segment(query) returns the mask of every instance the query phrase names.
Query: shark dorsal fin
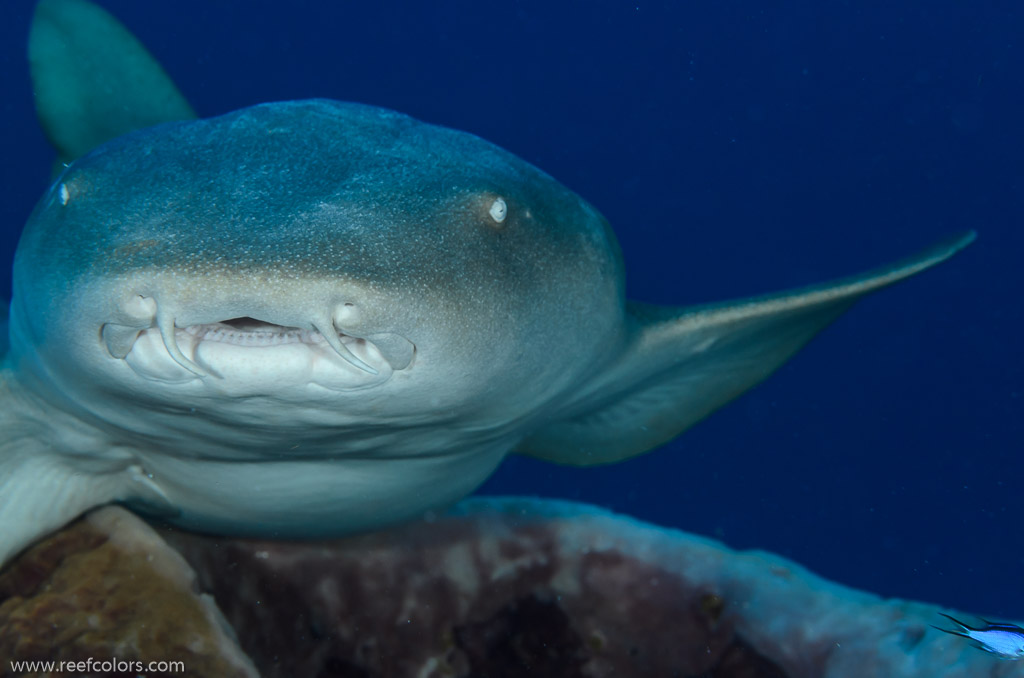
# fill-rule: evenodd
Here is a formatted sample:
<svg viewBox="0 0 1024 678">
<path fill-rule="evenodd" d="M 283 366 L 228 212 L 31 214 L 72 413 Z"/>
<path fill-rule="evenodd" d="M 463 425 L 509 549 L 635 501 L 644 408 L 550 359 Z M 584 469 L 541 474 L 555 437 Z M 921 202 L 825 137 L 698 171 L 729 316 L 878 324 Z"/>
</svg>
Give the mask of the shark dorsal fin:
<svg viewBox="0 0 1024 678">
<path fill-rule="evenodd" d="M 41 0 L 36 9 L 29 36 L 28 53 L 37 114 L 44 132 L 57 151 L 59 164 L 68 163 L 109 140 L 135 130 L 170 121 L 195 119 L 194 111 L 164 70 L 148 51 L 125 27 L 106 11 L 86 0 Z"/>
</svg>

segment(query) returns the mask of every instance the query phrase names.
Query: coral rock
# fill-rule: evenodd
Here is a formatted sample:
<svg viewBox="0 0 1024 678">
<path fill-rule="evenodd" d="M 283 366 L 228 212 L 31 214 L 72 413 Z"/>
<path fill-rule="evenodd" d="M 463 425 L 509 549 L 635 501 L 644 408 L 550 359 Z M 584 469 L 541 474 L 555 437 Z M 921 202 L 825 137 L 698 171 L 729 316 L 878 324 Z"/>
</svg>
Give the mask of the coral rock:
<svg viewBox="0 0 1024 678">
<path fill-rule="evenodd" d="M 239 649 L 232 632 L 209 597 L 197 594 L 194 574 L 179 554 L 170 549 L 146 524 L 121 508 L 104 508 L 30 548 L 0 574 L 0 676 L 41 675 L 209 676 L 217 678 L 257 676 L 255 668 Z M 73 668 L 47 667 L 43 664 L 17 667 L 13 662 L 77 662 Z"/>
<path fill-rule="evenodd" d="M 882 598 L 830 583 L 779 557 L 760 552 L 735 552 L 714 541 L 648 525 L 584 505 L 550 501 L 483 499 L 466 500 L 450 513 L 384 532 L 336 541 L 296 543 L 217 538 L 158 528 L 177 553 L 161 543 L 157 533 L 119 508 L 104 509 L 29 550 L 0 576 L 0 657 L 184 659 L 190 676 L 247 676 L 281 677 L 420 678 L 593 678 L 630 676 L 700 678 L 1024 678 L 1024 662 L 1002 661 L 930 626 L 943 622 L 935 606 Z M 196 594 L 194 576 L 182 557 L 194 568 L 201 589 L 212 593 L 252 663 L 238 649 L 210 600 Z"/>
<path fill-rule="evenodd" d="M 468 499 L 448 515 L 372 535 L 314 544 L 212 539 L 173 531 L 167 536 L 197 570 L 203 587 L 211 591 L 264 676 L 543 677 L 665 676 L 727 678 L 862 678 L 866 676 L 967 678 L 1024 676 L 1024 663 L 1001 661 L 929 626 L 942 621 L 933 605 L 887 600 L 830 583 L 781 558 L 760 552 L 735 552 L 714 541 L 648 525 L 587 506 L 557 501 Z"/>
</svg>

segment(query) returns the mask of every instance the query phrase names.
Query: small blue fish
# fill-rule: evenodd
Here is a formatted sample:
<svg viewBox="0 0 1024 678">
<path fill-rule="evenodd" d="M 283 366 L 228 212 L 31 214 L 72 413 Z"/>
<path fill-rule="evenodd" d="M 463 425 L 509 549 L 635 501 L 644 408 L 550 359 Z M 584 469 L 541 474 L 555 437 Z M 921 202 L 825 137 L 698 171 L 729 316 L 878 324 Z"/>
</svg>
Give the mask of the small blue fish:
<svg viewBox="0 0 1024 678">
<path fill-rule="evenodd" d="M 986 624 L 979 628 L 971 627 L 946 614 L 939 613 L 958 626 L 959 630 L 948 630 L 933 626 L 938 630 L 975 641 L 978 648 L 995 655 L 1001 658 L 1015 660 L 1024 658 L 1024 628 L 1016 625 L 1004 623 L 994 623 L 983 620 Z"/>
</svg>

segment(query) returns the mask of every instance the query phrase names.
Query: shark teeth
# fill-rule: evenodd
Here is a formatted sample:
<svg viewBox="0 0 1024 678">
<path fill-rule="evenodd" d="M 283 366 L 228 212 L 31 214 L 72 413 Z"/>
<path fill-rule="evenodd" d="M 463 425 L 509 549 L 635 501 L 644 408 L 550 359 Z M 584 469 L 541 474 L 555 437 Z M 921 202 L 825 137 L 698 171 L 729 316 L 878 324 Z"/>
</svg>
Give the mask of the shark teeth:
<svg viewBox="0 0 1024 678">
<path fill-rule="evenodd" d="M 202 341 L 213 341 L 242 346 L 274 346 L 301 343 L 308 344 L 321 344 L 325 341 L 323 335 L 319 331 L 297 328 L 282 328 L 278 330 L 271 330 L 239 329 L 230 325 L 219 323 L 213 324 L 187 326 L 182 330 Z"/>
<path fill-rule="evenodd" d="M 189 326 L 180 329 L 200 341 L 209 341 L 249 347 L 267 347 L 293 344 L 328 345 L 344 360 L 355 367 L 367 373 L 377 375 L 378 371 L 356 356 L 345 344 L 363 341 L 336 331 L 327 335 L 319 329 L 309 329 L 278 326 L 246 318 L 228 322 Z"/>
</svg>

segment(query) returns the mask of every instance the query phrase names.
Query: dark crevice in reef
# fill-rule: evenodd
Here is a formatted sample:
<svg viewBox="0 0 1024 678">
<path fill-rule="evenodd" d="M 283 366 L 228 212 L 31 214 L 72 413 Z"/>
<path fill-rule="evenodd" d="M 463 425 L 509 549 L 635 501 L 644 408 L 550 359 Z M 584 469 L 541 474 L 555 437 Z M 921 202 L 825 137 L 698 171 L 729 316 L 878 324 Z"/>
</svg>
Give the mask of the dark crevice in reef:
<svg viewBox="0 0 1024 678">
<path fill-rule="evenodd" d="M 532 678 L 585 678 L 588 674 L 585 666 L 595 655 L 573 629 L 568 615 L 555 602 L 546 602 L 534 595 L 512 603 L 484 622 L 455 627 L 455 643 L 468 659 L 471 668 L 465 678 L 514 678 L 525 676 Z M 723 651 L 712 669 L 698 674 L 662 667 L 658 675 L 669 675 L 681 678 L 788 678 L 781 668 L 760 654 L 738 636 Z M 627 653 L 640 661 L 645 652 L 642 648 L 634 647 Z M 673 642 L 672 638 L 664 637 L 661 642 Z"/>
<path fill-rule="evenodd" d="M 788 678 L 788 676 L 778 665 L 761 655 L 741 638 L 736 637 L 733 641 L 725 650 L 715 668 L 706 674 L 706 678 Z"/>
<path fill-rule="evenodd" d="M 508 678 L 527 675 L 537 678 L 585 678 L 583 667 L 589 657 L 582 639 L 572 628 L 569 616 L 556 604 L 532 596 L 511 603 L 486 621 L 455 627 L 454 634 L 456 644 L 465 654 L 471 667 L 467 678 Z"/>
</svg>

